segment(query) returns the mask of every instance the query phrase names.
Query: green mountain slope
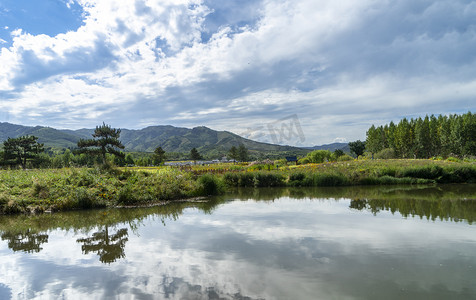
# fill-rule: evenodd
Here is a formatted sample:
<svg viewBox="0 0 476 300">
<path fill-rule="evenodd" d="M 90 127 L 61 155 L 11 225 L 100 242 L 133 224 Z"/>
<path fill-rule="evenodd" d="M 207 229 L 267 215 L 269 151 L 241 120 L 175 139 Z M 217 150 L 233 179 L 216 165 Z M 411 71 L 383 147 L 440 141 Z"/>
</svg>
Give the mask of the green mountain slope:
<svg viewBox="0 0 476 300">
<path fill-rule="evenodd" d="M 122 129 L 120 139 L 124 145 L 126 151 L 141 152 L 153 152 L 156 147 L 160 146 L 167 152 L 175 152 L 188 153 L 192 148 L 196 148 L 202 153 L 209 157 L 218 157 L 225 154 L 233 146 L 238 146 L 243 143 L 252 154 L 272 155 L 270 154 L 305 155 L 310 150 L 288 146 L 283 146 L 258 142 L 243 138 L 230 132 L 224 131 L 216 131 L 206 127 L 196 127 L 192 129 L 169 126 L 151 126 L 143 129 L 137 130 Z M 48 127 L 43 127 L 39 126 L 33 127 L 24 126 L 7 123 L 0 123 L 0 143 L 10 137 L 14 138 L 24 135 L 32 135 L 37 136 L 40 143 L 44 143 L 46 147 L 59 148 L 75 148 L 80 138 L 91 138 L 94 129 L 67 130 L 60 130 Z"/>
<path fill-rule="evenodd" d="M 70 132 L 58 130 L 53 128 L 47 127 L 38 126 L 34 127 L 24 126 L 6 123 L 0 123 L 0 142 L 2 142 L 8 138 L 15 138 L 26 135 L 33 135 L 37 137 L 39 142 L 45 144 L 46 147 L 60 148 L 69 148 L 76 147 L 77 142 L 80 136 L 73 131 Z"/>
</svg>

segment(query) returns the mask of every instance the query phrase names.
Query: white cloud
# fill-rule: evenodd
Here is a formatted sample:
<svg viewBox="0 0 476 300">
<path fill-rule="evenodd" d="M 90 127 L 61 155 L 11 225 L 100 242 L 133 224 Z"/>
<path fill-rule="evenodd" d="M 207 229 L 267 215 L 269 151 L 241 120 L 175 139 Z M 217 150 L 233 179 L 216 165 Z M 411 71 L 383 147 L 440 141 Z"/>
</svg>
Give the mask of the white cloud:
<svg viewBox="0 0 476 300">
<path fill-rule="evenodd" d="M 336 137 L 333 142 L 334 143 L 344 143 L 348 142 L 346 138 L 338 137 Z"/>
<path fill-rule="evenodd" d="M 74 4 L 74 0 L 66 0 L 65 3 L 69 10 L 70 8 L 71 10 L 71 6 Z"/>
<path fill-rule="evenodd" d="M 79 29 L 55 36 L 33 35 L 19 29 L 12 32 L 13 44 L 0 50 L 0 92 L 8 93 L 11 100 L 0 103 L 14 121 L 62 127 L 78 124 L 93 126 L 99 121 L 122 122 L 120 127 L 134 127 L 144 124 L 173 123 L 179 125 L 215 125 L 222 129 L 244 130 L 293 114 L 299 114 L 310 144 L 332 142 L 337 136 L 351 140 L 362 137 L 371 122 L 396 120 L 402 115 L 470 110 L 476 107 L 467 100 L 474 93 L 476 73 L 476 54 L 470 51 L 476 47 L 476 4 L 442 0 L 431 3 L 362 1 L 262 1 L 246 22 L 222 23 L 214 12 L 214 1 L 189 0 L 171 1 L 112 1 L 78 0 L 84 11 L 84 23 Z M 25 110 L 38 109 L 25 120 Z M 321 124 L 332 119 L 342 124 Z M 346 121 L 357 122 L 346 126 L 341 125 Z M 316 127 L 329 129 L 316 132 Z"/>
</svg>

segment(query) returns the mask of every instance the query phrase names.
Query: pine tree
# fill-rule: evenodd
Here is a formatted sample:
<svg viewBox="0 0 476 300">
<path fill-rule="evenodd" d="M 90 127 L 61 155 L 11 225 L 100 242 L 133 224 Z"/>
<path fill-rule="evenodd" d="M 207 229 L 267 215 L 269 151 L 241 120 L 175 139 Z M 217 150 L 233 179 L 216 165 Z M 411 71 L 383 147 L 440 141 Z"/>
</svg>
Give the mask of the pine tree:
<svg viewBox="0 0 476 300">
<path fill-rule="evenodd" d="M 108 125 L 106 125 L 103 121 L 103 125 L 99 126 L 97 125 L 93 135 L 93 139 L 84 140 L 83 138 L 78 141 L 78 147 L 80 148 L 79 152 L 93 155 L 97 155 L 101 157 L 104 165 L 106 162 L 106 155 L 107 153 L 115 155 L 123 158 L 125 154 L 115 148 L 124 149 L 124 144 L 123 146 L 119 139 L 121 131 L 120 129 L 115 129 Z"/>
<path fill-rule="evenodd" d="M 23 136 L 18 138 L 9 138 L 3 143 L 4 147 L 4 163 L 12 166 L 19 165 L 24 169 L 26 168 L 27 162 L 32 161 L 38 158 L 39 154 L 44 151 L 43 144 L 39 144 L 37 141 L 38 137 L 32 136 Z"/>
<path fill-rule="evenodd" d="M 238 153 L 238 149 L 234 146 L 232 146 L 229 151 L 228 154 L 229 158 L 230 158 L 235 161 L 238 161 L 239 157 Z"/>
<path fill-rule="evenodd" d="M 244 162 L 249 160 L 249 157 L 247 148 L 242 144 L 241 143 L 237 150 L 238 158 L 239 161 Z"/>
<path fill-rule="evenodd" d="M 153 159 L 154 165 L 159 165 L 163 163 L 165 161 L 166 157 L 166 152 L 159 146 L 154 150 Z"/>
<path fill-rule="evenodd" d="M 196 148 L 192 148 L 190 154 L 191 159 L 195 162 L 198 160 L 202 159 L 202 157 Z"/>
<path fill-rule="evenodd" d="M 350 151 L 353 153 L 358 157 L 364 154 L 364 152 L 366 148 L 365 142 L 363 142 L 359 140 L 352 142 L 349 143 Z"/>
</svg>

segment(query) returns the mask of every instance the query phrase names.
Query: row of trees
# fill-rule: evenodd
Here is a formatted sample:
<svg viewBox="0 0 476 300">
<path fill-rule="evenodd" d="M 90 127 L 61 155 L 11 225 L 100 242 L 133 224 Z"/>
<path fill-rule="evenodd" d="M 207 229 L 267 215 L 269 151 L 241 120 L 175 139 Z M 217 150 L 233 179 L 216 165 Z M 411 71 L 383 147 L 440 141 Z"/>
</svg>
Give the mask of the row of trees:
<svg viewBox="0 0 476 300">
<path fill-rule="evenodd" d="M 81 166 L 91 166 L 95 164 L 103 164 L 110 162 L 118 166 L 133 165 L 145 166 L 162 164 L 166 158 L 166 153 L 161 147 L 157 147 L 151 155 L 144 155 L 134 160 L 130 153 L 125 154 L 119 150 L 125 148 L 119 139 L 121 131 L 103 123 L 101 126 L 97 126 L 92 136 L 92 139 L 80 139 L 78 142 L 78 149 L 72 151 L 68 149 L 63 153 L 52 158 L 44 152 L 44 145 L 39 143 L 37 137 L 33 136 L 24 136 L 17 138 L 8 138 L 3 144 L 3 152 L 0 156 L 0 164 L 12 167 L 19 166 L 25 169 L 27 166 L 34 167 L 67 167 L 72 165 Z M 248 160 L 248 152 L 244 145 L 241 145 L 237 148 L 233 146 L 230 150 L 230 157 L 236 160 L 244 161 Z M 190 159 L 196 161 L 203 158 L 195 147 L 190 151 Z"/>
<path fill-rule="evenodd" d="M 397 125 L 392 122 L 386 125 L 377 127 L 373 125 L 368 129 L 365 147 L 368 152 L 374 154 L 391 149 L 397 158 L 428 158 L 434 156 L 476 156 L 476 114 L 468 113 L 461 115 L 437 116 L 431 115 L 424 118 L 410 119 L 403 118 Z"/>
<path fill-rule="evenodd" d="M 62 154 L 52 158 L 44 152 L 44 145 L 37 142 L 38 138 L 34 136 L 24 136 L 17 138 L 8 138 L 3 144 L 3 152 L 0 158 L 0 164 L 11 167 L 20 166 L 25 169 L 27 166 L 34 167 L 62 167 L 74 165 L 83 166 L 90 166 L 98 163 L 103 164 L 109 161 L 117 165 L 123 166 L 129 164 L 135 164 L 130 154 L 126 155 L 119 149 L 125 149 L 119 139 L 121 130 L 109 127 L 111 126 L 104 124 L 96 127 L 91 139 L 80 139 L 78 142 L 78 149 L 72 152 L 68 149 Z M 160 164 L 165 160 L 165 152 L 159 146 L 152 155 L 152 159 L 147 160 L 148 165 L 153 163 Z"/>
</svg>

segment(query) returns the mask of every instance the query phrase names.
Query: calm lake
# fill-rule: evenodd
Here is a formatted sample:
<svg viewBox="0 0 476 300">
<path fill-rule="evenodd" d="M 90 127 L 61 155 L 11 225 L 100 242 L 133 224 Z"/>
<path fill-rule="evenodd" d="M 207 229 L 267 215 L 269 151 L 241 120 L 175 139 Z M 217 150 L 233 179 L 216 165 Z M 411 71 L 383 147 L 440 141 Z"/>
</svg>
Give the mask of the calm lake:
<svg viewBox="0 0 476 300">
<path fill-rule="evenodd" d="M 151 208 L 98 210 L 85 212 L 58 213 L 38 216 L 0 216 L 0 299 L 306 299 L 476 299 L 476 185 L 449 185 L 434 187 L 408 187 L 404 186 L 331 188 L 308 189 L 302 188 L 238 190 L 203 203 L 179 203 Z"/>
</svg>

